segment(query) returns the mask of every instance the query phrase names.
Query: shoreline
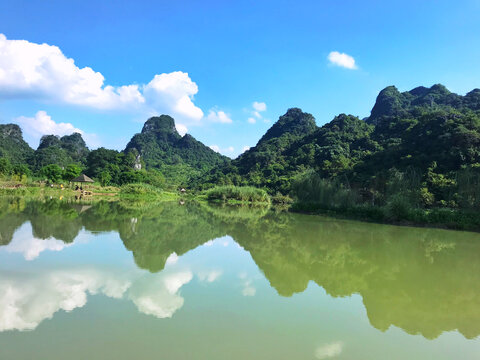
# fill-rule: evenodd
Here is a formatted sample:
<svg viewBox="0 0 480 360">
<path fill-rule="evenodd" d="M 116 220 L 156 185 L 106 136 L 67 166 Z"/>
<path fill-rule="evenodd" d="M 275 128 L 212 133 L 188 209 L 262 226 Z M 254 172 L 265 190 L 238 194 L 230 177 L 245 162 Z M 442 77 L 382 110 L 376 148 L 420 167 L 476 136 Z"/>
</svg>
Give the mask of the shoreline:
<svg viewBox="0 0 480 360">
<path fill-rule="evenodd" d="M 390 217 L 386 214 L 387 210 L 383 207 L 367 206 L 360 206 L 352 208 L 340 209 L 328 209 L 317 204 L 306 204 L 294 203 L 289 209 L 290 212 L 311 215 L 323 215 L 340 219 L 346 219 L 374 223 L 401 226 L 427 228 L 435 228 L 462 231 L 467 231 L 480 232 L 480 214 L 472 211 L 464 211 L 445 208 L 423 209 L 414 209 L 403 217 Z"/>
<path fill-rule="evenodd" d="M 410 209 L 404 213 L 391 215 L 385 207 L 375 206 L 358 206 L 347 208 L 330 208 L 314 203 L 300 203 L 296 202 L 289 206 L 283 207 L 283 210 L 294 213 L 300 213 L 310 215 L 322 215 L 340 219 L 347 219 L 373 223 L 413 227 L 435 228 L 455 230 L 461 230 L 480 232 L 480 214 L 473 211 L 468 211 L 444 208 L 422 209 Z M 134 202 L 157 201 L 184 201 L 191 200 L 219 205 L 233 206 L 268 207 L 274 210 L 275 205 L 270 202 L 248 201 L 242 201 L 234 199 L 221 200 L 217 199 L 208 199 L 205 194 L 197 193 L 180 194 L 172 191 L 163 191 L 156 193 L 134 194 L 122 193 L 121 188 L 111 187 L 103 188 L 97 185 L 92 185 L 87 191 L 91 194 L 85 195 L 68 187 L 62 188 L 37 185 L 23 184 L 17 187 L 5 186 L 0 187 L 0 196 L 10 196 L 22 198 L 42 198 L 55 197 L 61 200 L 69 198 L 81 201 L 116 201 L 125 200 Z"/>
</svg>

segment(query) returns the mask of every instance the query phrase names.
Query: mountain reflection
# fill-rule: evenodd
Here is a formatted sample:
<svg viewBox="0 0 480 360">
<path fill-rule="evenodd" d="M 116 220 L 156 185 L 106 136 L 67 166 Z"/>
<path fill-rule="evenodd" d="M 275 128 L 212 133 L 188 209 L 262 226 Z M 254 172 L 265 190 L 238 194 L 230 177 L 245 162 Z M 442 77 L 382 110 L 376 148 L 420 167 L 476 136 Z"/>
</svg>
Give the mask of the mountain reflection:
<svg viewBox="0 0 480 360">
<path fill-rule="evenodd" d="M 385 332 L 392 324 L 411 334 L 420 334 L 429 339 L 437 338 L 444 331 L 457 330 L 467 338 L 477 337 L 480 332 L 480 250 L 480 234 L 429 229 L 389 226 L 275 212 L 260 208 L 220 208 L 191 204 L 180 206 L 176 203 L 134 204 L 119 202 L 101 202 L 86 206 L 52 200 L 45 202 L 23 202 L 19 200 L 11 200 L 0 205 L 0 245 L 7 245 L 12 241 L 13 233 L 26 222 L 30 222 L 33 235 L 40 239 L 56 238 L 70 244 L 82 228 L 92 232 L 117 231 L 127 249 L 131 251 L 138 267 L 156 273 L 164 269 L 167 259 L 176 260 L 172 255 L 179 256 L 211 240 L 228 234 L 250 254 L 273 288 L 282 296 L 291 296 L 306 289 L 311 280 L 333 297 L 361 294 L 371 325 Z M 183 272 L 170 279 L 163 271 L 156 280 L 121 279 L 98 276 L 110 279 L 107 283 L 101 281 L 82 288 L 84 292 L 102 292 L 113 296 L 127 296 L 142 312 L 160 317 L 171 316 L 184 302 L 177 292 L 180 287 L 191 280 L 192 274 Z M 20 317 L 23 328 L 29 328 L 41 318 L 51 317 L 53 309 L 27 311 L 31 318 Z M 82 297 L 68 299 L 52 290 L 58 300 L 55 308 L 67 310 L 82 303 Z M 245 278 L 245 296 L 255 291 Z M 11 324 L 0 323 L 0 330 L 8 329 Z M 10 279 L 3 277 L 0 281 L 0 286 Z M 47 283 L 41 290 L 46 291 L 51 288 Z M 24 295 L 26 285 L 17 291 Z M 156 304 L 152 299 L 163 299 Z"/>
</svg>

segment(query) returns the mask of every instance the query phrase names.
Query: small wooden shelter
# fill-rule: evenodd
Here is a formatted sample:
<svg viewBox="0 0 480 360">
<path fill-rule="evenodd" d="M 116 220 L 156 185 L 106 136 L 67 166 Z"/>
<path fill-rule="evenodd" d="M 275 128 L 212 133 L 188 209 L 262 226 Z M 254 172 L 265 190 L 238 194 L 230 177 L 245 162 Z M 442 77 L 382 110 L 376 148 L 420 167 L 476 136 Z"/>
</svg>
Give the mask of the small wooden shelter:
<svg viewBox="0 0 480 360">
<path fill-rule="evenodd" d="M 94 183 L 94 180 L 93 180 L 84 174 L 81 174 L 81 175 L 71 180 L 72 183 L 90 183 Z M 82 190 L 82 192 L 86 189 L 86 185 L 84 190 L 82 187 L 82 185 L 80 185 L 80 190 Z M 85 193 L 85 195 L 89 195 L 92 193 L 88 192 L 90 193 Z M 78 190 L 78 187 L 77 188 Z"/>
<path fill-rule="evenodd" d="M 81 175 L 71 180 L 74 183 L 92 183 L 95 181 L 93 180 L 84 174 L 81 174 Z"/>
</svg>

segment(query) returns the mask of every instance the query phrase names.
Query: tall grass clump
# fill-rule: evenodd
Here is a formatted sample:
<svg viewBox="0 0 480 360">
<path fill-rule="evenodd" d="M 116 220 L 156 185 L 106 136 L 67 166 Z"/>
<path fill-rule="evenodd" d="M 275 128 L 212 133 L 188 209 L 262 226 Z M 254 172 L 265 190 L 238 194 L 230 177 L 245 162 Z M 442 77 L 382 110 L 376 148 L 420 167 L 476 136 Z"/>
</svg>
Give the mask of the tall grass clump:
<svg viewBox="0 0 480 360">
<path fill-rule="evenodd" d="M 322 178 L 314 171 L 308 171 L 296 179 L 292 185 L 292 191 L 297 203 L 304 204 L 315 204 L 327 209 L 343 209 L 352 207 L 359 203 L 360 200 L 358 194 L 354 191 L 345 187 L 338 182 Z"/>
<path fill-rule="evenodd" d="M 259 202 L 268 203 L 270 202 L 270 198 L 268 194 L 265 190 L 253 187 L 245 186 L 241 187 L 230 185 L 224 186 L 218 186 L 207 190 L 206 195 L 208 200 L 215 201 L 225 201 L 234 200 L 244 202 Z"/>
<path fill-rule="evenodd" d="M 131 183 L 133 184 L 128 184 L 121 186 L 120 190 L 120 194 L 122 195 L 133 196 L 157 196 L 162 194 L 162 189 L 148 184 L 140 183 Z"/>
</svg>

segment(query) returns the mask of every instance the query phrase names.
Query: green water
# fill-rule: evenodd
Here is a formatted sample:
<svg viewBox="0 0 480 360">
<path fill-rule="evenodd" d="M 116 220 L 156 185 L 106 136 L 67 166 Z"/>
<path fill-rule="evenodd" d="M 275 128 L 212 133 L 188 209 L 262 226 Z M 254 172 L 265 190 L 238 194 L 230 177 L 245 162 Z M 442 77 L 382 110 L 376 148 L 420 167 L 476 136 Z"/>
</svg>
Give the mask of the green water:
<svg viewBox="0 0 480 360">
<path fill-rule="evenodd" d="M 278 212 L 260 208 L 221 208 L 192 204 L 162 203 L 156 204 L 108 203 L 82 204 L 51 200 L 45 202 L 5 199 L 0 201 L 0 359 L 356 359 L 479 359 L 480 353 L 480 234 L 432 229 L 389 226 Z"/>
</svg>

